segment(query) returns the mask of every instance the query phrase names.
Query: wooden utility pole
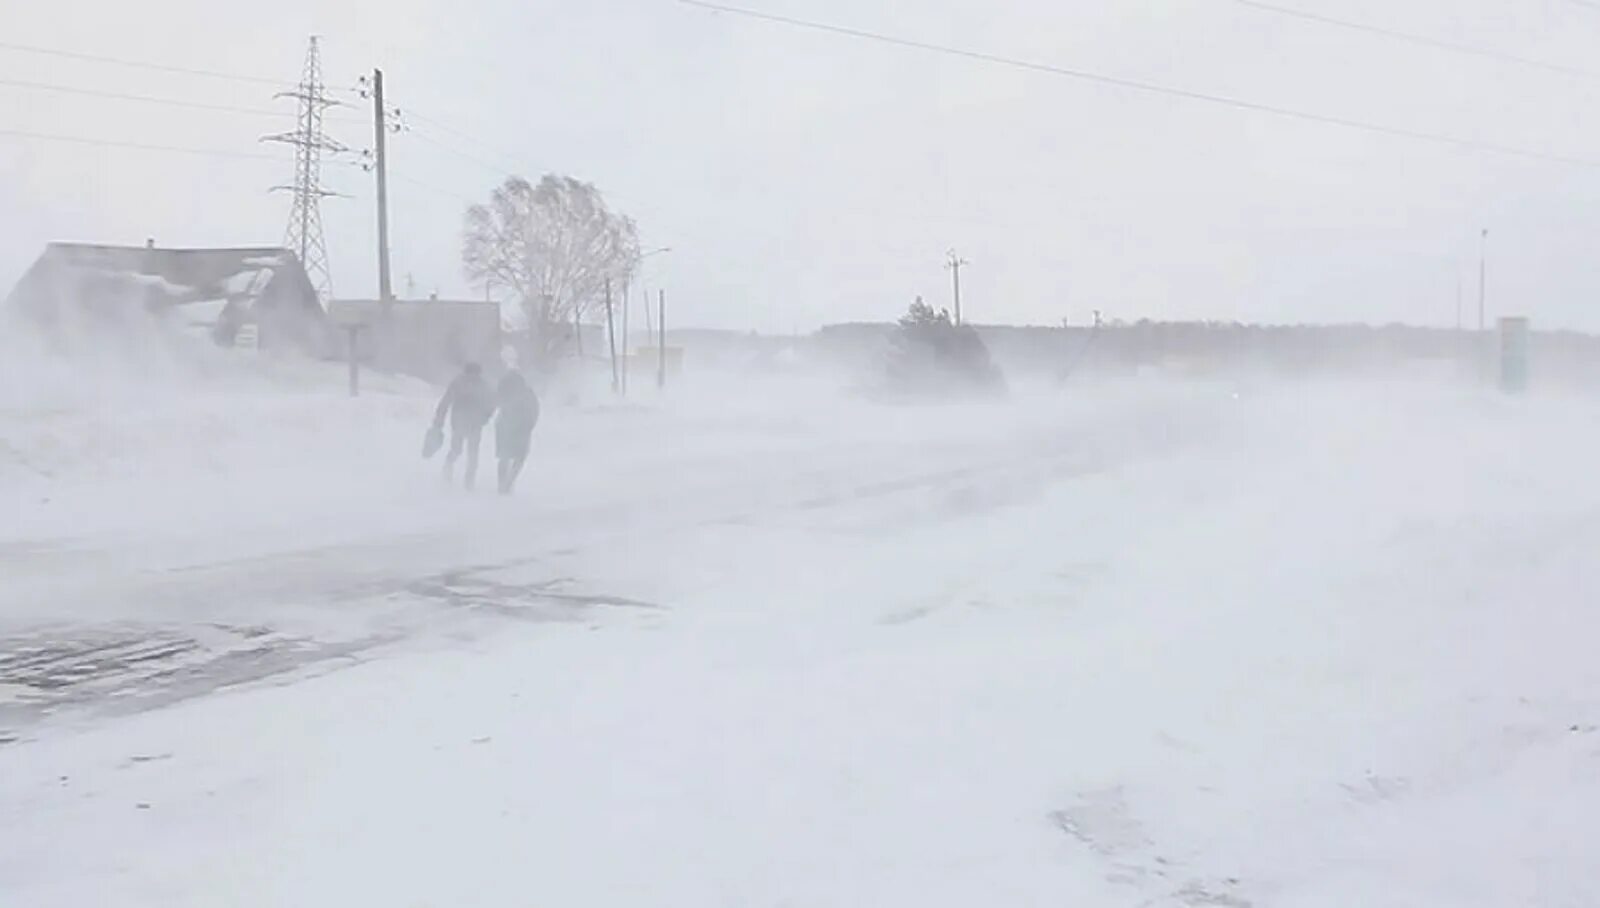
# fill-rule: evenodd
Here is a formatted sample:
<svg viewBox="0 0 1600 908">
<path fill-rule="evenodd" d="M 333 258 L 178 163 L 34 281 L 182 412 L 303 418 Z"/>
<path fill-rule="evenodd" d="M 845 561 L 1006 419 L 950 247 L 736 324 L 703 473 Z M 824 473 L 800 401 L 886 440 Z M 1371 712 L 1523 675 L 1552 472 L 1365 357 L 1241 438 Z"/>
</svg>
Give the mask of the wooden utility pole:
<svg viewBox="0 0 1600 908">
<path fill-rule="evenodd" d="M 958 326 L 962 324 L 961 294 L 960 281 L 960 269 L 969 262 L 959 257 L 955 250 L 948 250 L 946 267 L 951 269 L 953 280 L 954 323 Z"/>
<path fill-rule="evenodd" d="M 373 77 L 373 89 L 375 128 L 374 162 L 376 177 L 378 234 L 379 297 L 385 309 L 393 302 L 390 274 L 387 205 L 386 146 L 387 130 L 382 71 L 374 68 Z"/>
<path fill-rule="evenodd" d="M 609 279 L 605 282 L 605 303 L 610 360 L 612 375 L 612 387 L 613 393 L 619 393 L 621 388 L 617 356 L 616 336 L 611 283 Z"/>
<path fill-rule="evenodd" d="M 666 383 L 666 354 L 665 299 L 664 290 L 658 290 L 658 310 L 657 323 L 659 332 L 658 351 L 658 388 L 664 388 Z"/>
</svg>

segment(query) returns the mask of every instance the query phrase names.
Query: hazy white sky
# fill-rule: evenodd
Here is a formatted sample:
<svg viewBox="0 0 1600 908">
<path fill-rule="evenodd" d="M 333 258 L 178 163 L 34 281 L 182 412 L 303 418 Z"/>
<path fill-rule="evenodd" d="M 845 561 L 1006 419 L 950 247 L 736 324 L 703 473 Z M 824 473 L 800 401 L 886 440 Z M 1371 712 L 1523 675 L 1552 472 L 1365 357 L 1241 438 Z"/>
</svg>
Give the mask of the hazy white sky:
<svg viewBox="0 0 1600 908">
<path fill-rule="evenodd" d="M 1468 322 L 1475 321 L 1478 228 L 1490 227 L 1490 314 L 1529 313 L 1543 326 L 1600 329 L 1600 169 L 1523 160 L 1161 97 L 704 12 L 671 0 L 392 0 L 382 3 L 64 0 L 0 5 L 0 41 L 295 80 L 309 33 L 322 34 L 329 82 L 343 88 L 374 65 L 384 67 L 392 103 L 421 116 L 392 143 L 392 231 L 396 290 L 477 296 L 460 275 L 457 238 L 463 209 L 513 167 L 531 177 L 554 170 L 594 181 L 640 223 L 647 244 L 676 250 L 648 261 L 646 284 L 666 287 L 681 323 L 769 331 L 893 317 L 918 293 L 942 303 L 950 291 L 942 254 L 953 245 L 973 264 L 963 274 L 968 317 L 995 322 L 1085 322 L 1094 308 L 1111 317 L 1453 323 L 1458 275 L 1466 286 Z M 736 0 L 738 5 L 1321 113 L 1600 160 L 1595 79 L 1554 74 L 1288 19 L 1225 0 Z M 291 178 L 291 163 L 64 144 L 0 135 L 0 284 L 9 285 L 49 239 L 176 245 L 281 243 L 289 198 L 264 191 Z M 1282 4 L 1600 71 L 1600 11 L 1569 0 L 1282 0 Z M 256 138 L 291 127 L 292 119 L 75 96 L 0 84 L 0 128 L 242 152 L 274 151 Z M 0 78 L 293 112 L 264 85 L 153 72 L 0 50 Z M 376 284 L 371 178 L 354 167 L 329 166 L 328 185 L 354 196 L 323 203 L 337 296 L 373 295 Z M 357 149 L 371 144 L 360 109 L 345 110 L 331 132 Z"/>
</svg>

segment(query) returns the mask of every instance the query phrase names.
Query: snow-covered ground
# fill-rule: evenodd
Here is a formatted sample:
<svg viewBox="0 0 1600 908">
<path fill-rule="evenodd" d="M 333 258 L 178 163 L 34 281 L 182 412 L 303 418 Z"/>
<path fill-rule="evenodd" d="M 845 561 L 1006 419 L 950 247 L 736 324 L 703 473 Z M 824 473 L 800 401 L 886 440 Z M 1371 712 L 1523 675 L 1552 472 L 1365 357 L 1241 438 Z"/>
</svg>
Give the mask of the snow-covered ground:
<svg viewBox="0 0 1600 908">
<path fill-rule="evenodd" d="M 31 384 L 8 380 L 0 415 L 0 621 L 0 905 L 1203 906 L 1588 906 L 1600 904 L 1600 615 L 1600 399 L 1535 395 L 1514 401 L 1462 386 L 1177 384 L 1154 381 L 1028 389 L 993 404 L 891 408 L 856 400 L 822 377 L 694 376 L 664 398 L 549 400 L 523 490 L 510 499 L 443 488 L 417 451 L 432 392 L 405 382 L 371 380 L 363 398 L 344 398 L 337 369 L 225 365 L 138 377 L 28 365 Z"/>
</svg>

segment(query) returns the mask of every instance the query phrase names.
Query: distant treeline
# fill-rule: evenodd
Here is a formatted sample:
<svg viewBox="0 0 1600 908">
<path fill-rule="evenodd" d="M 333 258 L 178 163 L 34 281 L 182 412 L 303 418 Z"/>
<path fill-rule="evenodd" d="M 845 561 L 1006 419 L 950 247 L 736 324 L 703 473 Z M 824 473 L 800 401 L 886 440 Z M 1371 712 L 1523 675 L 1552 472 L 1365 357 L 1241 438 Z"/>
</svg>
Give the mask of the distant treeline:
<svg viewBox="0 0 1600 908">
<path fill-rule="evenodd" d="M 1116 374 L 1155 369 L 1195 375 L 1261 372 L 1287 376 L 1350 373 L 1491 372 L 1498 357 L 1499 339 L 1496 332 L 1459 331 L 1400 325 L 1257 325 L 1221 322 L 1107 322 L 1099 326 L 976 326 L 996 361 L 1009 371 Z M 1600 384 L 1600 336 L 1564 331 L 1533 332 L 1529 357 L 1536 380 L 1584 384 Z M 894 328 L 893 324 L 853 323 L 827 326 L 811 338 L 819 353 L 838 360 L 867 364 L 880 355 Z"/>
</svg>

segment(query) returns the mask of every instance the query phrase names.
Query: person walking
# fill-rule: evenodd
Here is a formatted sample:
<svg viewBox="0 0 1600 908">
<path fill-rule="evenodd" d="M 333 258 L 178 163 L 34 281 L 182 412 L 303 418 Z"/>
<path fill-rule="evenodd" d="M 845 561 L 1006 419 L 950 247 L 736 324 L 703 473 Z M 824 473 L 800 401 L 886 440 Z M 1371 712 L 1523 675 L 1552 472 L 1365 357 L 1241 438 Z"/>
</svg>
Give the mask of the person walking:
<svg viewBox="0 0 1600 908">
<path fill-rule="evenodd" d="M 436 410 L 432 431 L 436 433 L 442 432 L 447 415 L 450 423 L 451 445 L 443 467 L 445 481 L 451 481 L 455 462 L 465 453 L 467 460 L 463 482 L 468 490 L 475 486 L 482 432 L 493 414 L 496 405 L 495 398 L 477 363 L 470 361 L 449 385 Z"/>
<path fill-rule="evenodd" d="M 499 493 L 503 495 L 510 493 L 524 465 L 529 453 L 532 433 L 539 419 L 540 407 L 537 397 L 522 374 L 514 369 L 502 379 L 497 390 L 496 403 L 498 414 L 496 421 L 496 453 L 498 460 Z"/>
</svg>

